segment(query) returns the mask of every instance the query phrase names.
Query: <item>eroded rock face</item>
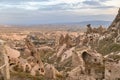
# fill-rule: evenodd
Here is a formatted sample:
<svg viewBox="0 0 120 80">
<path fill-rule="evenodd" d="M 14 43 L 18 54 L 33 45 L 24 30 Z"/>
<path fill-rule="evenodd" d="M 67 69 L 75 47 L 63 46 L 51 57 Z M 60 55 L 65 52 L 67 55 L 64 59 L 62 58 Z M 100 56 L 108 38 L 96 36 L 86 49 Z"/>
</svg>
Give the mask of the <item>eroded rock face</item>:
<svg viewBox="0 0 120 80">
<path fill-rule="evenodd" d="M 109 25 L 108 31 L 115 31 L 120 30 L 120 8 L 116 17 L 110 26 Z"/>
<path fill-rule="evenodd" d="M 62 62 L 72 56 L 73 52 L 73 50 L 76 48 L 74 47 L 73 47 L 69 49 L 64 52 L 61 57 L 61 61 L 59 62 Z"/>
<path fill-rule="evenodd" d="M 72 67 L 75 68 L 79 66 L 82 66 L 80 67 L 85 68 L 85 63 L 82 57 L 81 58 L 81 54 L 74 51 L 73 50 L 72 59 Z"/>
<path fill-rule="evenodd" d="M 120 53 L 118 52 L 114 52 L 109 54 L 103 57 L 105 57 L 105 79 L 108 80 L 113 80 L 120 79 L 120 68 L 119 70 L 120 66 Z"/>
<path fill-rule="evenodd" d="M 3 52 L 4 48 L 3 47 L 4 41 L 2 40 L 0 40 L 0 66 L 3 66 L 4 63 L 3 58 L 4 60 Z M 4 80 L 4 74 L 3 76 L 4 72 L 3 70 L 4 69 L 0 70 L 0 79 L 3 80 Z"/>
<path fill-rule="evenodd" d="M 113 80 L 120 79 L 120 68 L 119 70 L 120 66 L 120 61 L 106 61 L 105 66 L 105 79 L 108 80 Z"/>
<path fill-rule="evenodd" d="M 59 77 L 63 75 L 51 64 L 46 63 L 45 66 L 45 76 L 50 79 L 57 79 L 55 78 Z"/>
<path fill-rule="evenodd" d="M 76 80 L 82 80 L 83 78 L 82 76 L 80 79 L 80 75 L 81 77 L 84 73 L 85 76 L 84 71 L 85 70 L 84 67 L 80 66 L 79 66 L 73 69 L 69 72 L 68 71 L 69 76 L 68 74 L 68 79 L 66 80 L 73 80 L 71 79 Z"/>
<path fill-rule="evenodd" d="M 113 42 L 116 44 L 120 44 L 120 7 L 117 15 L 109 27 L 108 26 L 107 33 L 112 36 L 109 37 L 112 37 Z"/>
<path fill-rule="evenodd" d="M 59 44 L 60 46 L 64 44 L 66 44 L 68 49 L 69 48 L 72 46 L 72 39 L 69 35 L 69 34 L 64 35 L 66 36 L 61 35 L 59 39 Z"/>
<path fill-rule="evenodd" d="M 87 50 L 89 51 L 84 51 L 82 54 L 82 56 L 83 60 L 87 63 L 94 64 L 98 64 L 102 65 L 103 63 L 103 56 L 95 51 Z"/>
<path fill-rule="evenodd" d="M 75 52 L 74 53 L 72 56 L 72 60 L 73 68 L 68 74 L 69 74 L 68 79 L 73 80 L 71 79 L 77 80 L 81 80 L 81 77 L 83 79 L 92 80 L 99 79 L 103 79 L 104 77 L 104 73 L 103 75 L 104 69 L 102 70 L 100 66 L 104 66 L 103 62 L 103 58 L 101 54 L 97 53 L 97 52 L 92 50 L 86 49 L 86 50 Z M 101 71 L 100 73 L 95 72 L 98 71 L 98 72 Z M 101 74 L 101 76 L 97 76 L 100 74 Z"/>
<path fill-rule="evenodd" d="M 13 49 L 6 45 L 5 48 L 7 52 L 7 55 L 12 58 L 19 58 L 20 56 L 20 52 L 17 50 Z"/>
<path fill-rule="evenodd" d="M 64 43 L 64 36 L 62 34 L 59 39 L 59 45 L 63 45 Z"/>
<path fill-rule="evenodd" d="M 34 76 L 39 75 L 45 75 L 45 70 L 42 68 L 41 67 L 39 64 L 35 64 L 31 70 L 30 74 Z M 38 73 L 38 74 L 37 75 L 37 73 Z"/>
</svg>

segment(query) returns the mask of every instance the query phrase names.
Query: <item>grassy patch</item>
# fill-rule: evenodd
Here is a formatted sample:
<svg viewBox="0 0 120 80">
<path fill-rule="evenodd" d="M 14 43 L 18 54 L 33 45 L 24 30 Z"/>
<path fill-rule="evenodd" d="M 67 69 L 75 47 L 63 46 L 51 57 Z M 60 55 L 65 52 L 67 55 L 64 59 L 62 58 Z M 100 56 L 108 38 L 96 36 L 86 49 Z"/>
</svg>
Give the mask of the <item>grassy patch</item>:
<svg viewBox="0 0 120 80">
<path fill-rule="evenodd" d="M 108 54 L 112 52 L 120 51 L 120 44 L 116 44 L 111 40 L 110 39 L 106 41 L 106 40 L 101 41 L 97 49 L 98 52 L 103 54 L 104 55 Z"/>
<path fill-rule="evenodd" d="M 20 72 L 18 73 L 11 73 L 11 78 L 17 78 L 15 79 L 21 80 L 25 79 L 26 80 L 47 80 L 42 76 L 33 76 L 28 73 Z M 12 80 L 13 80 L 14 79 L 12 79 Z"/>
</svg>

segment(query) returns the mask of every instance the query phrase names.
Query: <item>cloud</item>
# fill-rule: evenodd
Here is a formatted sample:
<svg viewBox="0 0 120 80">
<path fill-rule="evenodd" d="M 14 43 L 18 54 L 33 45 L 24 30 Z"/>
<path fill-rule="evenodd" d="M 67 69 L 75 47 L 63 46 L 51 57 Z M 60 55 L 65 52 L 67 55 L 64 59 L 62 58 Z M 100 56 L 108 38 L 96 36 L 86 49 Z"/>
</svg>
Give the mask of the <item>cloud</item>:
<svg viewBox="0 0 120 80">
<path fill-rule="evenodd" d="M 101 5 L 100 2 L 96 1 L 83 1 L 83 5 L 84 4 L 92 6 L 97 6 Z"/>
<path fill-rule="evenodd" d="M 30 1 L 34 2 L 33 1 L 37 2 L 41 2 L 50 1 L 48 0 L 0 0 L 0 2 L 7 3 L 14 3 L 27 2 L 32 2 Z"/>
<path fill-rule="evenodd" d="M 112 1 L 110 0 L 103 0 L 105 1 L 101 0 L 12 0 L 11 2 L 8 0 L 2 0 L 0 4 L 0 9 L 11 9 L 18 8 L 19 11 L 19 9 L 30 10 L 37 10 L 48 11 L 55 10 L 57 11 L 62 10 L 66 11 L 67 10 L 75 10 L 86 9 L 90 8 L 88 9 L 97 9 L 98 7 L 98 9 L 102 8 L 100 9 L 107 8 L 105 9 L 110 8 L 114 8 L 114 5 L 111 6 L 111 5 L 104 4 L 108 1 Z"/>
<path fill-rule="evenodd" d="M 112 0 L 98 0 L 101 2 L 105 2 L 110 1 Z"/>
<path fill-rule="evenodd" d="M 35 24 L 44 23 L 51 23 L 68 22 L 78 22 L 84 20 L 97 20 L 95 19 L 102 20 L 109 20 L 113 19 L 113 16 L 116 15 L 118 9 L 115 7 L 119 7 L 120 1 L 116 0 L 0 0 L 0 23 L 8 23 L 25 24 L 30 24 L 37 23 Z"/>
<path fill-rule="evenodd" d="M 104 9 L 117 8 L 114 6 L 103 4 L 108 2 L 106 1 L 112 1 L 110 0 L 88 0 L 90 1 L 87 0 L 85 1 L 83 1 L 84 8 L 83 6 L 84 10 L 85 8 L 88 9 L 86 8 L 93 9 Z"/>
</svg>

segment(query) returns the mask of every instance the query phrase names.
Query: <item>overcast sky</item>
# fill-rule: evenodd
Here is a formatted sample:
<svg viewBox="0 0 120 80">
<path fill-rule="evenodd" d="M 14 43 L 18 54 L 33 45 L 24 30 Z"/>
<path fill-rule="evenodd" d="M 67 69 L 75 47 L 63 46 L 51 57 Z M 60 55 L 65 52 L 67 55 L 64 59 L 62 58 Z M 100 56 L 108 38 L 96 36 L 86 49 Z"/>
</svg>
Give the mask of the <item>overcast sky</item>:
<svg viewBox="0 0 120 80">
<path fill-rule="evenodd" d="M 0 0 L 0 24 L 39 24 L 56 23 L 60 23 L 73 22 L 77 22 L 93 20 L 101 20 L 112 21 L 116 15 L 119 7 L 120 7 L 120 0 Z"/>
</svg>

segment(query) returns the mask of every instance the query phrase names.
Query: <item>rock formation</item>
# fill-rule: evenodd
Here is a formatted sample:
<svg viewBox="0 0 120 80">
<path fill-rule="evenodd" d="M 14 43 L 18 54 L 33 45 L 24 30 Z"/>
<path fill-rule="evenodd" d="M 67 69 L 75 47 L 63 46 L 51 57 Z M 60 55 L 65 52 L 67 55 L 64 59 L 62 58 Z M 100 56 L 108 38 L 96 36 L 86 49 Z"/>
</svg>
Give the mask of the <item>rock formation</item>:
<svg viewBox="0 0 120 80">
<path fill-rule="evenodd" d="M 43 74 L 45 73 L 44 66 L 44 65 L 41 59 L 40 55 L 35 47 L 31 41 L 27 38 L 26 39 L 26 44 L 28 48 L 31 52 L 31 56 L 32 56 L 36 59 L 36 63 L 38 63 L 40 67 L 41 74 L 45 75 Z"/>
<path fill-rule="evenodd" d="M 116 31 L 116 33 L 119 29 L 120 31 L 120 9 L 119 7 L 118 13 L 116 17 L 113 21 L 111 25 L 109 26 L 108 31 Z"/>
</svg>

